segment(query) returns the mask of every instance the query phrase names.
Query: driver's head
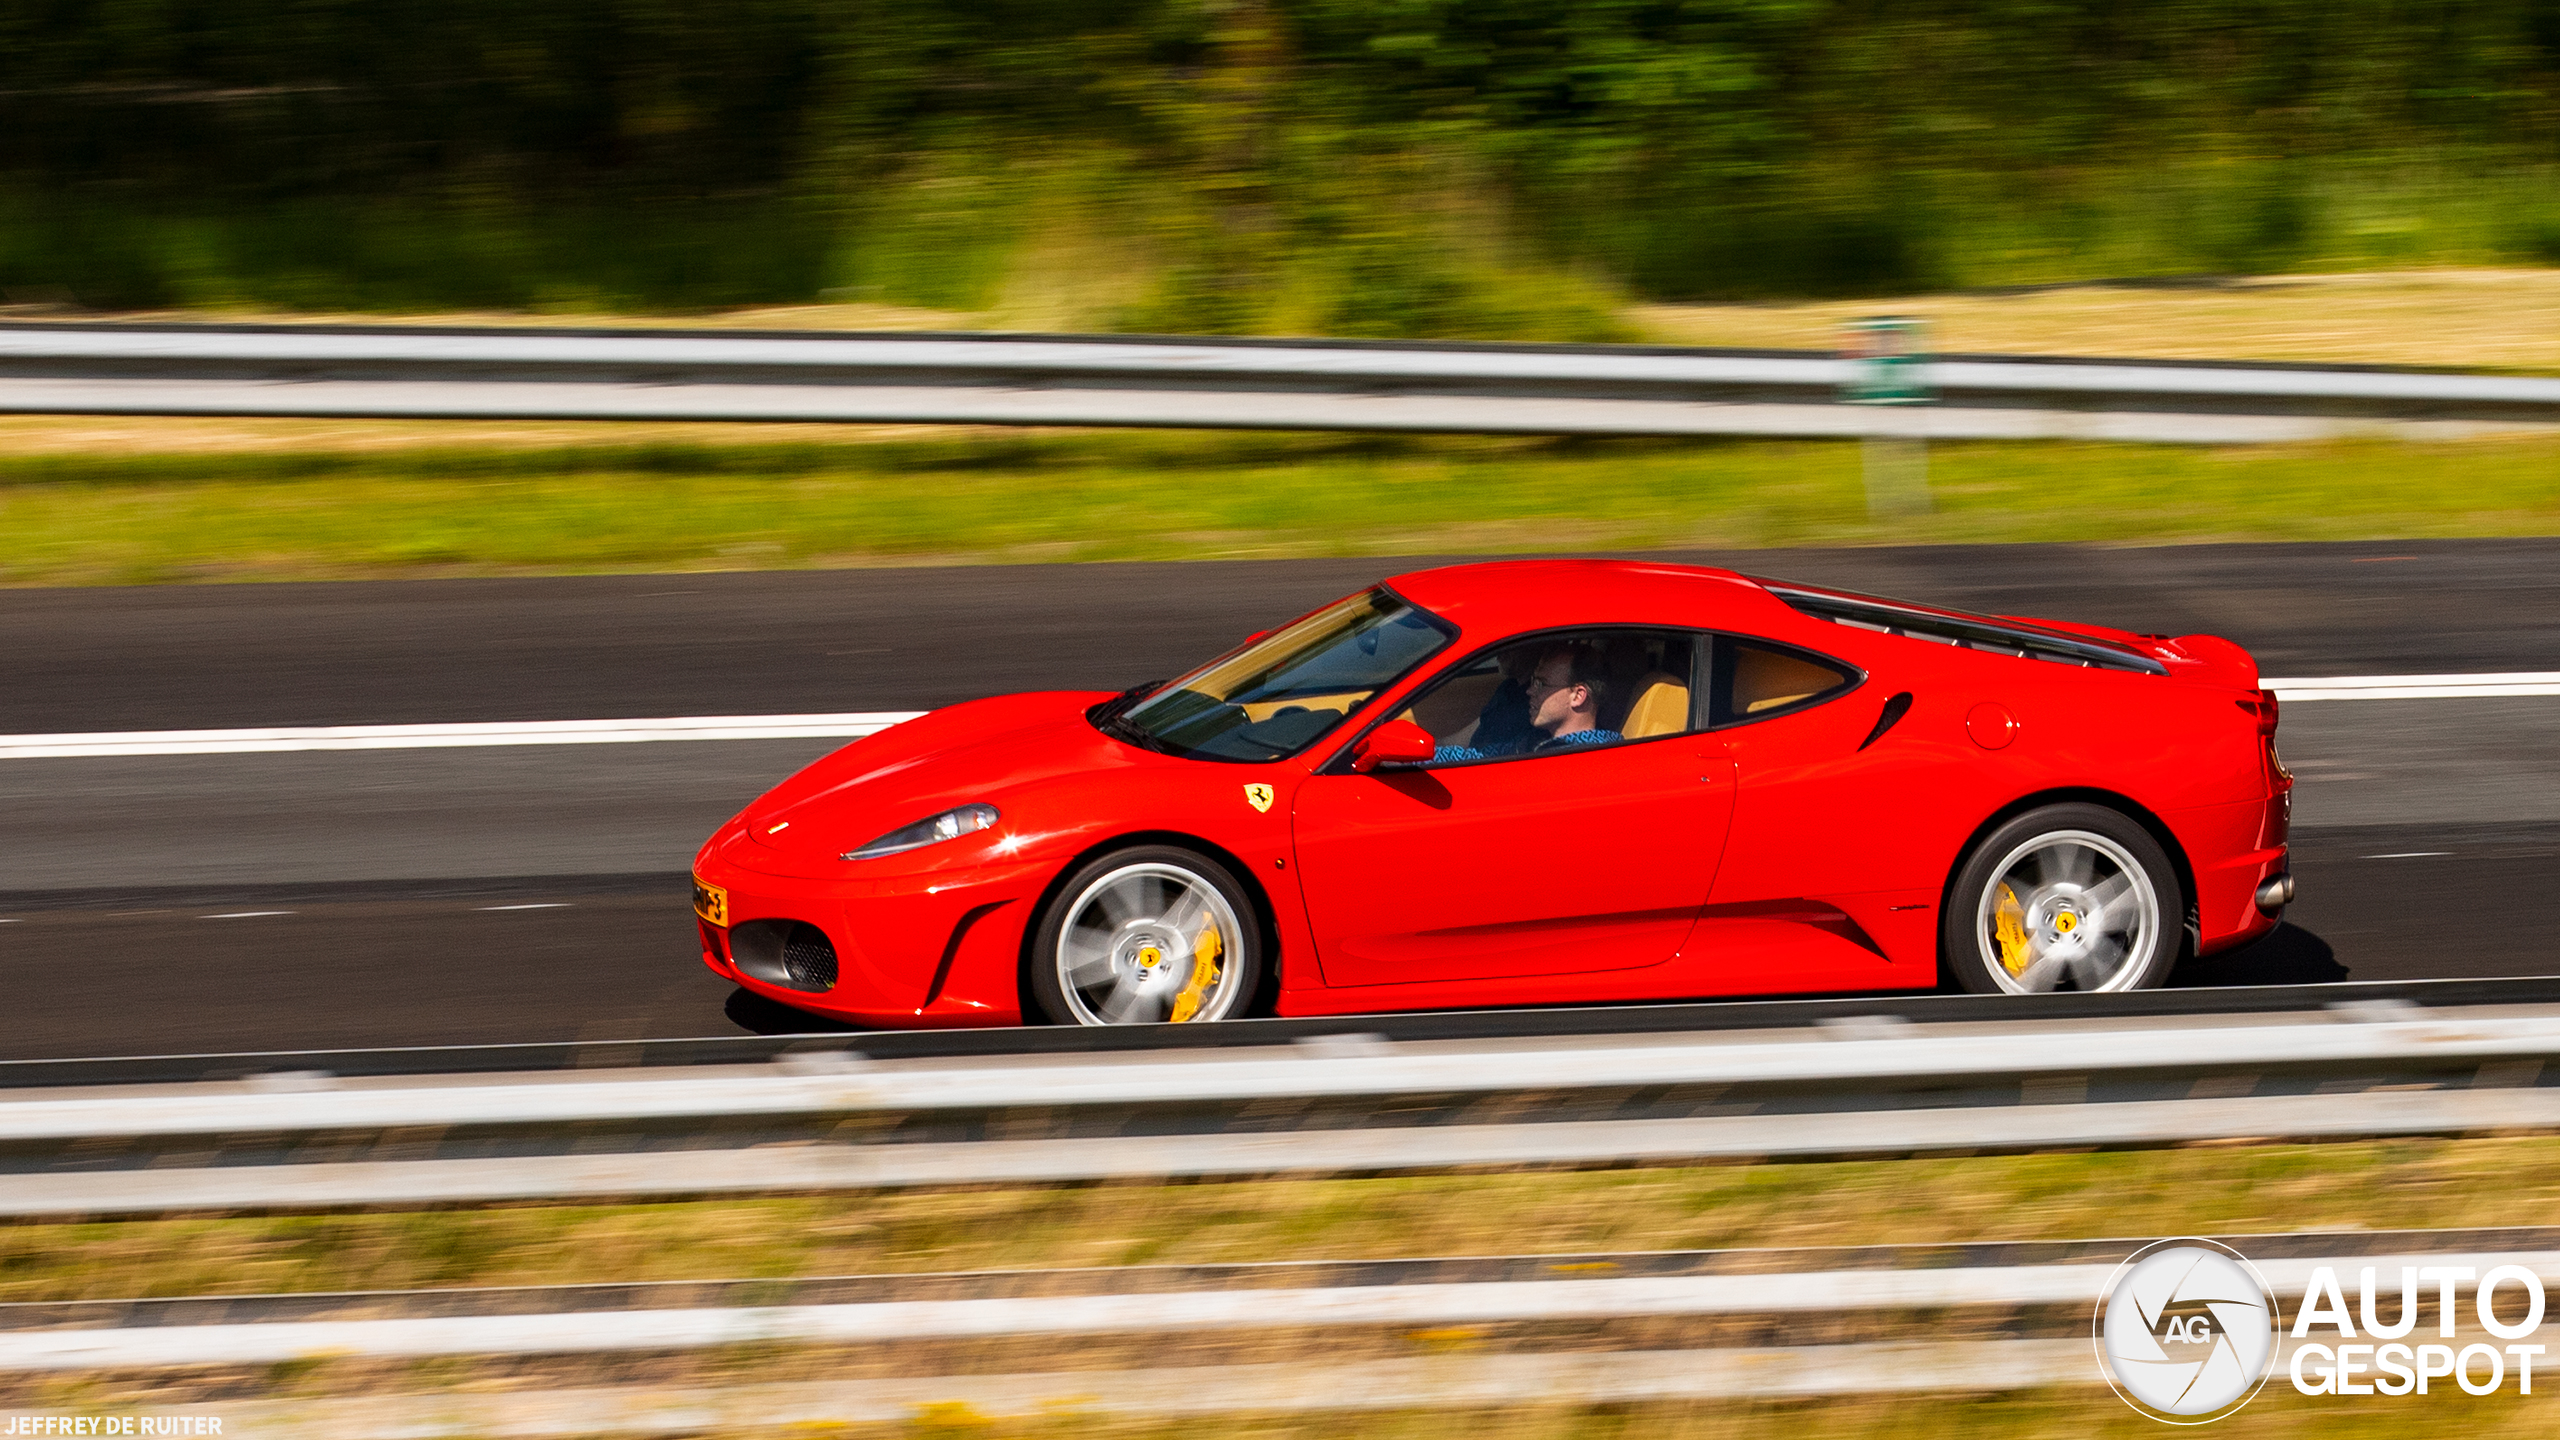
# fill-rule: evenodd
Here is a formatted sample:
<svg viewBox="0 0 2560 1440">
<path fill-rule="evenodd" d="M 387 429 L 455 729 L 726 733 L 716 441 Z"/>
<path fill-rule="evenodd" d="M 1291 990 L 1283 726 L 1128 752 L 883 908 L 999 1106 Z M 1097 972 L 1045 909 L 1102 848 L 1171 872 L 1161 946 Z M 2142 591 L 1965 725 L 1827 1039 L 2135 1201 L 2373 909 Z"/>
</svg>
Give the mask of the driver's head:
<svg viewBox="0 0 2560 1440">
<path fill-rule="evenodd" d="M 1541 653 L 1527 685 L 1532 725 L 1552 738 L 1595 728 L 1604 690 L 1601 659 L 1594 647 L 1571 643 L 1552 646 Z"/>
</svg>

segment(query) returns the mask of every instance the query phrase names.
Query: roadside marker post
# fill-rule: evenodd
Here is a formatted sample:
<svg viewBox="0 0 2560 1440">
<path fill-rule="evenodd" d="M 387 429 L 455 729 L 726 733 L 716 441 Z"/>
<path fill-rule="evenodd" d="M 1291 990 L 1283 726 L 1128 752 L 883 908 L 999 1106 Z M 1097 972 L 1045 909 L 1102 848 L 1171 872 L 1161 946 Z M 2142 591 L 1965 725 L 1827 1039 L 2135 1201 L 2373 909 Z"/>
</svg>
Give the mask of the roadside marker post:
<svg viewBox="0 0 2560 1440">
<path fill-rule="evenodd" d="M 1930 510 L 1925 429 L 1887 419 L 1896 409 L 1933 403 L 1935 397 L 1928 385 L 1924 322 L 1911 317 L 1872 317 L 1844 326 L 1844 354 L 1855 363 L 1840 397 L 1844 402 L 1881 408 L 1866 429 L 1863 445 L 1864 478 L 1869 514 L 1874 518 L 1925 513 Z"/>
</svg>

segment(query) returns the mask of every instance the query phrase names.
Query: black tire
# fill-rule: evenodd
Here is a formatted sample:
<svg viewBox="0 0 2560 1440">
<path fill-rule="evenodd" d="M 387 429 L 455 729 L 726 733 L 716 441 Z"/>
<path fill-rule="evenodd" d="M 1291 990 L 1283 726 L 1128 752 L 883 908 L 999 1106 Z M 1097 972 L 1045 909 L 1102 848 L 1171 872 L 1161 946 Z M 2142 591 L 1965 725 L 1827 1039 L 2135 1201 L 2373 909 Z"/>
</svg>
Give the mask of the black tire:
<svg viewBox="0 0 2560 1440">
<path fill-rule="evenodd" d="M 1264 946 L 1260 916 L 1246 888 L 1227 866 L 1193 849 L 1150 844 L 1114 851 L 1079 866 L 1057 887 L 1032 932 L 1025 958 L 1030 994 L 1041 1013 L 1054 1024 L 1086 1025 L 1167 1022 L 1182 1014 L 1185 991 L 1193 993 L 1191 1022 L 1230 1019 L 1246 1015 L 1263 983 Z M 1202 938 L 1213 929 L 1219 938 L 1213 955 L 1201 955 Z"/>
<path fill-rule="evenodd" d="M 2121 991 L 2159 986 L 2179 959 L 2185 936 L 2185 901 L 2174 864 L 2150 831 L 2119 811 L 2092 803 L 2045 806 L 2014 818 L 1984 837 L 1958 866 L 1942 917 L 1941 956 L 1944 978 L 1958 989 L 1977 994 L 2032 993 L 2051 990 Z"/>
</svg>

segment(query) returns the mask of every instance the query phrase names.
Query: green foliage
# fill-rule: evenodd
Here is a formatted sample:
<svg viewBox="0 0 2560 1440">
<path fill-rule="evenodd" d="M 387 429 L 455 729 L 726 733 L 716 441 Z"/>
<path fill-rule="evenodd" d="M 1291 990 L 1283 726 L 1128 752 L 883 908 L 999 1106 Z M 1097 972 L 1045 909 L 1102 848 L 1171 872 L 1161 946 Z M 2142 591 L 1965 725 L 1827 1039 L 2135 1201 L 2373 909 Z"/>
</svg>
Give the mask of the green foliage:
<svg viewBox="0 0 2560 1440">
<path fill-rule="evenodd" d="M 2413 8 L 2380 0 L 2104 3 L 2069 0 L 1100 0 L 1070 7 L 1023 0 L 460 0 L 0 1 L 0 296 L 117 305 L 709 307 L 842 294 L 909 304 L 1156 329 L 1605 338 L 1620 299 L 1846 294 L 2118 276 L 2461 261 L 2560 262 L 2560 12 L 2547 0 Z"/>
<path fill-rule="evenodd" d="M 228 307 L 312 311 L 420 311 L 450 308 L 571 311 L 720 308 L 803 299 L 820 289 L 832 243 L 832 229 L 800 205 L 765 196 L 722 207 L 651 207 L 635 217 L 585 203 L 524 214 L 497 207 L 457 209 L 396 197 L 296 197 L 251 204 L 172 199 L 147 205 L 74 202 L 25 192 L 0 194 L 0 286 L 16 302 L 75 300 L 110 308 Z"/>
</svg>

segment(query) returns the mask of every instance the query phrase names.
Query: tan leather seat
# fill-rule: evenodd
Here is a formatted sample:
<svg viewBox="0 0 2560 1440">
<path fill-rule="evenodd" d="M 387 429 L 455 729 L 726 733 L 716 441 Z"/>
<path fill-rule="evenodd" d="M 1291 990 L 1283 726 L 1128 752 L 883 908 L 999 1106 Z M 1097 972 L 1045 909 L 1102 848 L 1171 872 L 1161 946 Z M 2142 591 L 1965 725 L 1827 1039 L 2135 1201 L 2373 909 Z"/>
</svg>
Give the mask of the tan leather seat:
<svg viewBox="0 0 2560 1440">
<path fill-rule="evenodd" d="M 1841 676 L 1828 668 L 1778 652 L 1743 645 L 1736 658 L 1733 682 L 1732 706 L 1736 713 L 1748 716 L 1803 701 L 1845 684 Z"/>
<path fill-rule="evenodd" d="M 1628 740 L 1680 733 L 1689 727 L 1690 710 L 1689 687 L 1679 678 L 1667 672 L 1655 671 L 1642 676 L 1636 683 L 1634 699 L 1621 732 Z"/>
<path fill-rule="evenodd" d="M 1489 671 L 1481 675 L 1460 675 L 1436 687 L 1399 717 L 1413 721 L 1445 743 L 1463 744 L 1460 734 L 1470 734 L 1479 715 L 1503 679 L 1499 672 Z"/>
</svg>

